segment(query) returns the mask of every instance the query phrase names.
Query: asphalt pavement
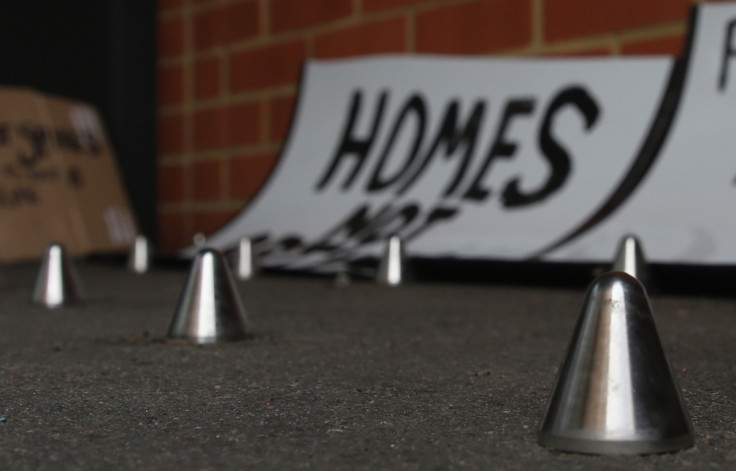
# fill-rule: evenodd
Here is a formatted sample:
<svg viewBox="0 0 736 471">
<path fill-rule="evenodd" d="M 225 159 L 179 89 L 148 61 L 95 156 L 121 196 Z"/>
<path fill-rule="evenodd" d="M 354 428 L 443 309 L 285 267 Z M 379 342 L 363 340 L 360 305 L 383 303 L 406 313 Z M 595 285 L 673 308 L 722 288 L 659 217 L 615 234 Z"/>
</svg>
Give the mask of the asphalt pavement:
<svg viewBox="0 0 736 471">
<path fill-rule="evenodd" d="M 240 342 L 203 346 L 163 339 L 188 271 L 183 267 L 159 267 L 144 275 L 135 275 L 113 260 L 76 262 L 88 296 L 84 304 L 51 311 L 28 302 L 37 266 L 32 263 L 0 267 L 0 469 L 261 469 L 445 469 L 576 469 L 736 469 L 736 297 L 672 292 L 653 294 L 651 299 L 664 347 L 675 372 L 696 433 L 695 447 L 678 453 L 644 456 L 594 456 L 553 452 L 538 445 L 535 437 L 583 300 L 585 285 L 504 283 L 502 274 L 490 281 L 424 280 L 389 289 L 361 279 L 339 288 L 327 277 L 265 275 L 238 285 L 249 317 L 251 338 Z"/>
</svg>

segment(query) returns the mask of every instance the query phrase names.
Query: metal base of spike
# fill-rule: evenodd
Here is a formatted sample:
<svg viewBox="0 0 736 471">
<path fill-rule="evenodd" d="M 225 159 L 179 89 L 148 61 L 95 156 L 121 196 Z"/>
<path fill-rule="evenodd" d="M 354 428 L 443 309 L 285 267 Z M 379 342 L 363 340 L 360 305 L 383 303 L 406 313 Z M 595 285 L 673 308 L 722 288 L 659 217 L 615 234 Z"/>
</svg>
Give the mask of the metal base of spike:
<svg viewBox="0 0 736 471">
<path fill-rule="evenodd" d="M 692 436 L 688 435 L 677 437 L 662 438 L 654 437 L 641 437 L 641 439 L 616 441 L 583 433 L 578 437 L 567 436 L 545 433 L 539 433 L 538 442 L 545 447 L 568 452 L 587 454 L 643 455 L 676 452 L 693 446 L 694 442 Z"/>
</svg>

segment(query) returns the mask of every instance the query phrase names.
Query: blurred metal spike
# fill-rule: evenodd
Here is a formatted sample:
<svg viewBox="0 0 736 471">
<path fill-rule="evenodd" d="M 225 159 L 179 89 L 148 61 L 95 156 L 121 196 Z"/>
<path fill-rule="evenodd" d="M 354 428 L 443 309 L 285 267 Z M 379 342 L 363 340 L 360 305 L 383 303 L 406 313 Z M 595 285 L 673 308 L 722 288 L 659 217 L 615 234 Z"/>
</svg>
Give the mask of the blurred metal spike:
<svg viewBox="0 0 736 471">
<path fill-rule="evenodd" d="M 193 239 L 193 244 L 198 248 L 203 248 L 206 246 L 207 240 L 206 236 L 201 232 L 198 232 L 194 234 Z"/>
<path fill-rule="evenodd" d="M 623 237 L 620 242 L 615 256 L 613 265 L 611 270 L 624 272 L 638 279 L 646 285 L 649 276 L 647 263 L 639 240 L 633 235 L 630 234 Z"/>
<path fill-rule="evenodd" d="M 151 247 L 148 238 L 142 235 L 138 235 L 135 239 L 128 260 L 128 267 L 130 271 L 139 274 L 145 273 L 149 271 L 151 262 Z"/>
<path fill-rule="evenodd" d="M 206 248 L 199 251 L 195 257 L 187 280 L 182 292 L 173 318 L 167 333 L 167 338 L 184 339 L 200 344 L 239 340 L 246 337 L 246 321 L 245 312 L 232 274 L 222 254 L 214 249 Z"/>
<path fill-rule="evenodd" d="M 240 241 L 238 247 L 235 260 L 235 274 L 238 279 L 243 280 L 249 280 L 255 277 L 258 271 L 258 264 L 251 239 L 247 237 L 243 237 Z"/>
<path fill-rule="evenodd" d="M 36 279 L 31 298 L 32 302 L 52 309 L 76 303 L 82 300 L 84 296 L 79 277 L 71 261 L 67 255 L 64 246 L 55 242 L 46 248 Z"/>
<path fill-rule="evenodd" d="M 538 438 L 541 445 L 563 451 L 596 454 L 646 454 L 672 452 L 693 446 L 694 441 L 692 427 L 670 367 L 661 344 L 646 291 L 637 279 L 623 272 L 609 272 L 597 278 L 589 288 L 564 362 L 560 369 L 557 380 Z"/>
<path fill-rule="evenodd" d="M 348 271 L 342 271 L 338 272 L 333 280 L 332 286 L 336 288 L 346 288 L 350 286 L 351 282 L 351 277 Z"/>
<path fill-rule="evenodd" d="M 406 256 L 402 239 L 398 236 L 394 235 L 388 238 L 382 259 L 381 259 L 377 275 L 377 282 L 389 286 L 397 286 L 403 283 L 406 278 Z"/>
</svg>

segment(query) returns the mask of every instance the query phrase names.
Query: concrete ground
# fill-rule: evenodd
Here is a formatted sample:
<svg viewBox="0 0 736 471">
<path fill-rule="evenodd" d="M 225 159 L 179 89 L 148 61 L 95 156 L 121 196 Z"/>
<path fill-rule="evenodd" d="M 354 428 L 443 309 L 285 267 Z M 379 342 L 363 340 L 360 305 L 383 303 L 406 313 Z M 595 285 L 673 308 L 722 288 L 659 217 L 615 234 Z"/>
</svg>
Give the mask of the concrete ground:
<svg viewBox="0 0 736 471">
<path fill-rule="evenodd" d="M 388 289 L 363 280 L 338 289 L 327 279 L 302 276 L 266 276 L 240 285 L 254 337 L 244 342 L 199 347 L 163 339 L 188 271 L 184 268 L 160 268 L 144 275 L 131 275 L 120 263 L 86 261 L 77 265 L 89 297 L 84 305 L 51 311 L 28 303 L 36 265 L 25 264 L 0 268 L 0 433 L 0 469 L 418 469 L 571 469 L 736 469 L 736 298 L 665 293 L 651 297 L 661 336 L 696 431 L 696 447 L 679 453 L 647 456 L 591 456 L 552 452 L 536 444 L 536 433 L 580 308 L 585 286 L 564 286 L 428 281 Z"/>
</svg>

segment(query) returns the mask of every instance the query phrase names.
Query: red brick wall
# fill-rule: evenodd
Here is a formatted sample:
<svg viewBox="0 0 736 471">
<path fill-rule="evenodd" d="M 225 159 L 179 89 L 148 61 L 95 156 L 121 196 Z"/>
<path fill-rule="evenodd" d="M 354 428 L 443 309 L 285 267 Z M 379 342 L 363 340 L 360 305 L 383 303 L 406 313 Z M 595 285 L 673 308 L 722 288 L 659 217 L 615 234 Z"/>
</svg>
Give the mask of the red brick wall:
<svg viewBox="0 0 736 471">
<path fill-rule="evenodd" d="M 249 201 L 267 177 L 284 141 L 294 103 L 300 66 L 307 57 L 332 58 L 375 53 L 432 53 L 486 55 L 578 55 L 679 54 L 693 0 L 159 0 L 159 85 L 159 245 L 167 251 L 189 244 L 195 231 L 209 233 L 228 221 Z"/>
</svg>

